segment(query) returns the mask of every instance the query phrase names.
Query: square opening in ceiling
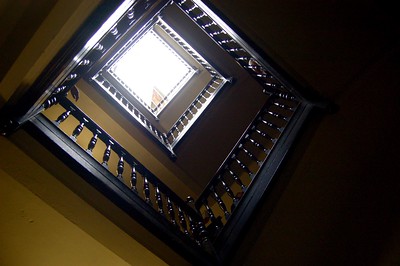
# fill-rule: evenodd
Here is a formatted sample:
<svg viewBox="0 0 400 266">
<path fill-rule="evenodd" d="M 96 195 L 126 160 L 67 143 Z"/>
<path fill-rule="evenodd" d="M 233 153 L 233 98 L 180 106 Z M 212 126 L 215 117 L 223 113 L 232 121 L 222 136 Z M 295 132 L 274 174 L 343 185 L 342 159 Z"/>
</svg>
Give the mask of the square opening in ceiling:
<svg viewBox="0 0 400 266">
<path fill-rule="evenodd" d="M 107 71 L 131 94 L 156 117 L 190 79 L 196 71 L 177 53 L 151 28 L 137 40 L 121 50 L 125 51 L 114 62 Z"/>
<path fill-rule="evenodd" d="M 205 59 L 191 44 L 197 44 L 208 40 L 208 36 L 190 20 L 179 7 L 172 2 L 157 10 L 156 8 L 148 14 L 141 17 L 136 13 L 138 20 L 132 20 L 130 15 L 134 8 L 129 9 L 126 14 L 119 22 L 110 28 L 108 37 L 101 42 L 112 44 L 109 50 L 102 56 L 97 65 L 90 74 L 89 81 L 97 88 L 107 93 L 117 104 L 133 118 L 132 122 L 137 123 L 150 133 L 165 148 L 170 152 L 172 157 L 176 156 L 173 150 L 227 82 L 231 81 L 232 77 L 226 77 L 217 70 L 213 63 Z M 211 45 L 205 46 L 209 49 L 221 52 L 215 42 L 209 41 Z M 181 37 L 181 32 L 185 33 L 185 28 L 191 28 L 190 36 Z M 125 33 L 120 29 L 126 29 Z"/>
</svg>

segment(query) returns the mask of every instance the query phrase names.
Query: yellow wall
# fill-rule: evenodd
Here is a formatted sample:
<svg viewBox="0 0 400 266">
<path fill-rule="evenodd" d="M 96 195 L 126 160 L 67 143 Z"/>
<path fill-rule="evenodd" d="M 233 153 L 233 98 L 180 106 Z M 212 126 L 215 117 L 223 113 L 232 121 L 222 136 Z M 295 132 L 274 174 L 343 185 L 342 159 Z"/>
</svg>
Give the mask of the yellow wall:
<svg viewBox="0 0 400 266">
<path fill-rule="evenodd" d="M 250 225 L 250 229 L 234 258 L 237 265 L 399 265 L 400 244 L 399 191 L 399 104 L 399 26 L 395 7 L 391 8 L 389 1 L 282 1 L 278 0 L 260 1 L 246 1 L 214 0 L 221 10 L 265 50 L 284 63 L 286 67 L 321 94 L 340 104 L 341 109 L 334 115 L 327 117 L 318 129 L 310 130 L 297 148 L 294 159 L 274 187 L 273 193 L 269 194 L 259 214 Z M 144 250 L 116 240 L 129 238 L 103 218 L 87 224 L 94 226 L 81 231 L 83 224 L 76 225 L 76 219 L 68 205 L 79 198 L 70 194 L 52 195 L 54 207 L 41 200 L 26 188 L 27 182 L 45 194 L 50 191 L 37 180 L 44 173 L 27 167 L 33 164 L 19 163 L 21 152 L 11 151 L 17 148 L 4 138 L 0 138 L 0 173 L 1 235 L 0 264 L 11 265 L 34 264 L 29 252 L 35 248 L 37 259 L 43 250 L 60 257 L 48 263 L 59 266 L 62 259 L 81 256 L 83 260 L 93 256 L 99 256 L 91 247 L 96 245 L 100 251 L 102 260 L 112 265 L 125 262 L 138 265 L 133 258 L 139 256 Z M 88 208 L 81 220 L 88 216 L 102 218 L 92 209 Z M 32 238 L 38 240 L 30 246 L 19 241 Z M 73 247 L 85 241 L 84 253 Z M 37 210 L 31 205 L 23 205 L 31 202 L 48 212 Z M 11 200 L 19 202 L 14 208 L 8 207 Z M 92 233 L 105 229 L 102 235 Z M 56 231 L 58 235 L 44 235 Z M 147 252 L 147 259 L 155 257 Z M 42 224 L 41 230 L 32 229 Z M 0 90 L 0 96 L 8 96 Z M 151 261 L 146 265 L 156 265 Z"/>
<path fill-rule="evenodd" d="M 0 228 L 1 240 L 0 263 L 3 265 L 96 265 L 128 265 L 128 263 L 98 242 L 85 232 L 61 215 L 35 195 L 13 179 L 14 178 L 0 169 L 0 185 L 1 201 Z"/>
<path fill-rule="evenodd" d="M 47 171 L 36 161 L 23 152 L 27 151 L 37 155 L 38 150 L 29 146 L 32 140 L 27 140 L 22 134 L 17 134 L 8 139 L 1 137 L 0 142 L 0 265 L 166 265 L 161 260 L 74 193 Z M 16 92 L 24 91 L 33 81 L 89 14 L 97 5 L 99 1 L 95 0 L 77 1 L 73 0 L 45 1 L 18 1 L 1 1 L 0 6 L 0 31 L 2 35 L 0 39 L 1 60 L 0 107 Z M 16 138 L 19 142 L 24 151 L 15 145 Z M 16 59 L 10 64 L 11 57 Z"/>
<path fill-rule="evenodd" d="M 1 151 L 0 157 L 0 265 L 166 265 L 165 263 L 103 216 L 79 197 L 73 193 L 25 154 L 8 139 L 1 137 L 0 142 Z"/>
</svg>

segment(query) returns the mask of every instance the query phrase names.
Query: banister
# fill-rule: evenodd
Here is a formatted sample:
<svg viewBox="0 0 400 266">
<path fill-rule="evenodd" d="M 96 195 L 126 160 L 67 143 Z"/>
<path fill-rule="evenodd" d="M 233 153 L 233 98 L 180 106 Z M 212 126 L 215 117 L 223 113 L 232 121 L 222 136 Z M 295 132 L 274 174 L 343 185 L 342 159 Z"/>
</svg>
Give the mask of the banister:
<svg viewBox="0 0 400 266">
<path fill-rule="evenodd" d="M 127 186 L 121 182 L 109 170 L 102 166 L 87 152 L 68 136 L 60 131 L 60 129 L 54 122 L 50 121 L 43 115 L 39 114 L 24 126 L 25 130 L 39 141 L 45 147 L 67 165 L 88 183 L 102 193 L 119 208 L 131 217 L 183 257 L 193 264 L 201 263 L 203 265 L 218 265 L 218 259 L 208 241 L 203 227 L 200 223 L 195 225 L 197 239 L 200 243 L 196 241 L 190 236 L 185 235 L 180 228 L 170 222 L 164 217 L 154 208 L 147 203 Z M 194 221 L 197 217 L 195 213 L 189 217 Z M 185 219 L 189 222 L 187 217 L 185 212 Z M 183 207 L 182 211 L 187 208 Z"/>
<path fill-rule="evenodd" d="M 206 213 L 212 212 L 212 209 L 219 208 L 223 211 L 225 218 L 225 223 L 221 221 L 224 224 L 228 223 L 230 217 L 234 212 L 243 197 L 246 197 L 246 192 L 251 185 L 259 171 L 267 160 L 277 141 L 295 113 L 299 102 L 284 100 L 286 103 L 278 102 L 283 99 L 278 96 L 270 96 L 262 108 L 255 116 L 242 135 L 226 157 L 199 197 L 195 204 L 196 208 L 201 212 L 202 207 L 206 207 Z M 264 124 L 273 130 L 277 131 L 276 137 L 272 137 L 267 133 L 256 128 L 260 123 Z M 269 146 L 260 143 L 250 137 L 254 133 L 256 133 L 269 142 Z M 278 127 L 271 122 L 267 121 L 269 117 L 263 118 L 267 113 L 270 117 L 284 121 L 281 126 Z M 258 149 L 258 157 L 249 151 L 249 147 L 245 147 L 246 142 L 250 143 Z M 280 108 L 287 110 L 291 112 L 284 114 L 275 110 L 271 111 L 271 106 L 276 106 L 275 103 L 279 104 Z M 232 204 L 230 212 L 227 207 L 227 203 L 220 197 L 226 193 Z M 239 152 L 243 152 L 249 159 L 247 165 L 238 158 Z M 209 206 L 210 198 L 218 207 L 212 208 Z M 238 166 L 235 173 L 232 169 L 232 163 Z M 233 189 L 234 182 L 238 185 L 240 189 Z M 218 231 L 215 231 L 212 237 L 215 238 L 218 236 Z M 256 165 L 253 171 L 250 170 L 250 165 Z M 262 159 L 259 158 L 261 153 L 265 154 Z M 218 185 L 222 185 L 222 189 L 217 190 Z M 233 181 L 228 183 L 226 179 L 230 179 Z M 235 190 L 239 193 L 235 195 Z M 210 226 L 213 227 L 212 220 Z M 212 216 L 216 216 L 213 212 Z"/>
<path fill-rule="evenodd" d="M 210 265 L 219 261 L 219 256 L 226 258 L 252 213 L 261 199 L 279 168 L 305 120 L 314 106 L 297 88 L 278 71 L 255 49 L 231 27 L 217 16 L 206 4 L 198 0 L 156 1 L 146 0 L 128 2 L 133 5 L 125 10 L 119 18 L 84 45 L 68 63 L 62 58 L 61 62 L 68 67 L 64 71 L 52 71 L 53 78 L 50 82 L 45 72 L 35 86 L 46 85 L 33 106 L 29 106 L 29 112 L 22 113 L 18 112 L 18 124 L 31 119 L 30 126 L 34 134 L 44 135 L 53 147 L 58 147 L 57 153 L 63 154 L 71 165 L 84 172 L 85 178 L 96 185 L 102 191 L 112 194 L 112 200 L 127 212 L 133 211 L 141 222 L 166 242 L 178 242 L 177 251 L 189 252 L 192 259 L 204 256 L 200 261 Z M 82 77 L 100 86 L 103 91 L 123 102 L 122 106 L 151 137 L 161 144 L 163 149 L 175 156 L 173 149 L 210 102 L 208 98 L 213 98 L 224 83 L 233 80 L 223 76 L 199 54 L 195 51 L 188 51 L 213 77 L 178 118 L 171 128 L 164 133 L 152 124 L 140 110 L 131 104 L 102 76 L 97 73 L 99 66 L 94 64 L 103 58 L 106 52 L 110 51 L 123 34 L 136 25 L 140 32 L 150 21 L 139 21 L 143 16 L 152 19 L 160 14 L 163 8 L 174 3 L 210 38 L 242 68 L 244 73 L 257 81 L 266 100 L 263 106 L 239 138 L 195 203 L 195 210 L 190 206 L 148 169 L 104 129 L 65 96 Z M 52 124 L 40 113 L 58 104 L 65 109 Z M 71 115 L 79 121 L 73 131 L 62 133 L 60 125 L 66 122 Z M 92 155 L 98 141 L 103 142 L 106 147 L 100 162 Z M 89 130 L 92 134 L 85 147 L 80 146 L 76 141 L 84 130 Z M 115 174 L 109 171 L 110 157 L 114 152 L 118 157 Z M 178 43 L 188 46 L 172 32 Z M 123 180 L 129 172 L 129 181 Z M 210 245 L 209 234 L 214 242 Z M 165 25 L 164 30 L 171 31 Z M 5 127 L 12 127 L 9 122 Z"/>
<path fill-rule="evenodd" d="M 199 214 L 194 210 L 188 206 L 185 201 L 184 201 L 149 170 L 141 163 L 128 151 L 122 146 L 116 140 L 97 124 L 78 107 L 65 97 L 63 97 L 59 102 L 60 105 L 64 107 L 67 111 L 79 121 L 85 120 L 84 127 L 90 130 L 93 134 L 93 135 L 97 134 L 97 138 L 101 140 L 105 143 L 112 143 L 110 146 L 115 153 L 119 155 L 123 154 L 124 161 L 130 165 L 134 165 L 136 171 L 140 173 L 146 177 L 151 184 L 156 184 L 161 191 L 168 194 L 168 196 L 172 201 L 180 206 L 189 214 L 195 218 L 201 221 Z"/>
</svg>

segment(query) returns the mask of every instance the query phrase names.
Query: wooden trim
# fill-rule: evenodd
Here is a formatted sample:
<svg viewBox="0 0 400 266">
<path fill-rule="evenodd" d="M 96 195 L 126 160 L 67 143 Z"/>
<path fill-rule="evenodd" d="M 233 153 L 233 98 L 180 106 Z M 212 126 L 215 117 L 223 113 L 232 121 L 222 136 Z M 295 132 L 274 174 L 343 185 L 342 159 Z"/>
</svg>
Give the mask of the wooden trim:
<svg viewBox="0 0 400 266">
<path fill-rule="evenodd" d="M 276 176 L 284 161 L 289 150 L 293 147 L 294 143 L 314 106 L 306 103 L 300 105 L 291 120 L 285 131 L 276 144 L 268 159 L 261 169 L 246 192 L 246 196 L 241 200 L 229 220 L 220 233 L 214 243 L 215 247 L 223 261 L 227 261 L 237 245 L 240 241 L 239 240 L 251 218 L 254 214 L 258 206 L 265 196 L 270 188 L 270 184 Z"/>
<path fill-rule="evenodd" d="M 61 132 L 55 125 L 42 115 L 40 114 L 26 124 L 25 130 L 39 141 L 50 151 L 73 170 L 87 182 L 99 191 L 118 207 L 127 214 L 139 223 L 151 233 L 193 264 L 210 265 L 215 265 L 217 259 L 205 251 L 194 242 L 178 230 L 155 210 L 149 206 L 137 195 L 104 168 L 87 153 L 73 142 L 70 138 Z"/>
<path fill-rule="evenodd" d="M 69 63 L 73 60 L 77 53 L 93 35 L 104 22 L 123 1 L 102 1 L 72 37 L 57 54 L 54 58 L 44 70 L 37 80 L 28 88 L 13 94 L 9 100 L 0 111 L 0 134 L 5 135 L 10 134 L 31 117 L 36 114 L 37 109 L 50 94 L 49 88 L 54 81 L 54 78 L 61 74 Z"/>
</svg>

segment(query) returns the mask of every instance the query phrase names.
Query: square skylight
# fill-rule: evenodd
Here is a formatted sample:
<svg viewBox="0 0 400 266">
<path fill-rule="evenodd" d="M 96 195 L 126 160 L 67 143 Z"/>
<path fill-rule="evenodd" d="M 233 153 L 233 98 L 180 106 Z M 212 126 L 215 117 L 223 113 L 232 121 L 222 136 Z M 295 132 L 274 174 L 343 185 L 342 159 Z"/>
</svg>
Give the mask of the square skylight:
<svg viewBox="0 0 400 266">
<path fill-rule="evenodd" d="M 94 86 L 104 91 L 125 111 L 132 116 L 133 120 L 146 130 L 171 153 L 171 157 L 175 156 L 173 149 L 180 141 L 204 111 L 218 93 L 231 78 L 226 78 L 209 62 L 188 43 L 175 29 L 177 27 L 175 17 L 191 22 L 175 5 L 169 5 L 164 8 L 163 17 L 157 14 L 145 23 L 139 23 L 124 34 L 120 36 L 117 29 L 129 21 L 121 21 L 114 30 L 110 42 L 115 42 L 115 46 L 101 59 L 100 68 L 94 67 L 90 80 Z M 202 33 L 200 29 L 196 28 L 197 33 L 192 36 L 190 40 L 195 43 L 202 40 Z"/>
<path fill-rule="evenodd" d="M 108 70 L 110 74 L 122 84 L 125 89 L 150 111 L 153 115 L 157 116 L 163 109 L 184 86 L 196 71 L 162 39 L 153 29 L 150 29 L 126 49 L 124 53 L 116 60 Z"/>
</svg>

